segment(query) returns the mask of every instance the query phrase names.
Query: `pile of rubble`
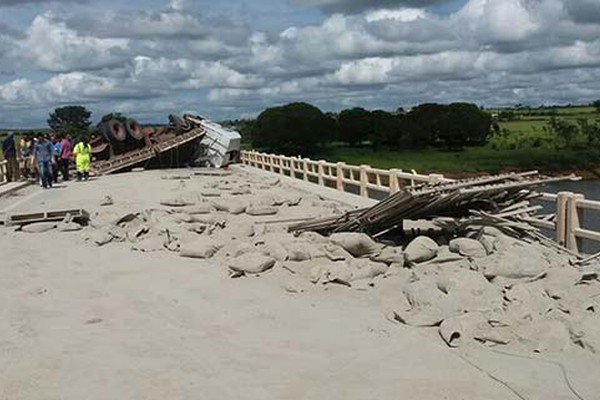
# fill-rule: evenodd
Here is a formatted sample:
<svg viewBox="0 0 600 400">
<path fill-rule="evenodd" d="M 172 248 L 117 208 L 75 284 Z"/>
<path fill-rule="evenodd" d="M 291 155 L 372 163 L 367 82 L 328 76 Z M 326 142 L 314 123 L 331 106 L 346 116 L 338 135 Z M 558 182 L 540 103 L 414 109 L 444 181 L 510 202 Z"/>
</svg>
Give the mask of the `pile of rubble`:
<svg viewBox="0 0 600 400">
<path fill-rule="evenodd" d="M 326 236 L 314 231 L 288 232 L 288 223 L 314 218 L 338 219 L 352 212 L 350 207 L 323 199 L 314 194 L 298 192 L 282 184 L 278 178 L 264 179 L 232 175 L 203 176 L 204 185 L 192 191 L 190 176 L 170 176 L 177 186 L 171 195 L 152 208 L 115 216 L 119 212 L 118 199 L 105 199 L 82 233 L 84 240 L 98 247 L 118 243 L 139 252 L 167 252 L 177 256 L 202 260 L 203 264 L 223 268 L 233 277 L 271 275 L 288 277 L 291 284 L 284 287 L 290 292 L 308 291 L 333 285 L 346 287 L 350 290 L 375 290 L 384 283 L 394 288 L 393 305 L 389 317 L 392 321 L 410 326 L 436 328 L 442 340 L 450 347 L 473 343 L 489 346 L 503 346 L 520 351 L 543 353 L 565 352 L 573 345 L 593 354 L 600 354 L 600 263 L 591 263 L 581 267 L 574 265 L 570 254 L 527 237 L 515 237 L 484 222 L 493 220 L 477 219 L 476 223 L 463 223 L 459 233 L 415 237 L 405 245 L 377 241 L 362 232 L 337 232 Z M 60 224 L 62 231 L 79 229 L 71 220 Z M 60 223 L 48 223 L 40 231 L 56 228 Z M 22 229 L 36 233 L 35 224 Z"/>
</svg>

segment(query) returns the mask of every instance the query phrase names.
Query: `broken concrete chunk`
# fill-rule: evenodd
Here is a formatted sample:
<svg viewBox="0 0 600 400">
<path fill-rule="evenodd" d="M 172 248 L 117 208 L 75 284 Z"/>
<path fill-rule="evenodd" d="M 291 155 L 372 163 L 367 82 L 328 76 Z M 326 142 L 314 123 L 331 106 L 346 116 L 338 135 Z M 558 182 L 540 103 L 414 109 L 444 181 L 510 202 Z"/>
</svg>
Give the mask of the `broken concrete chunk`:
<svg viewBox="0 0 600 400">
<path fill-rule="evenodd" d="M 261 207 L 251 206 L 246 209 L 246 214 L 253 216 L 262 216 L 275 215 L 278 213 L 278 209 L 274 207 Z"/>
<path fill-rule="evenodd" d="M 56 228 L 57 224 L 53 222 L 38 222 L 40 223 L 35 223 L 23 226 L 21 229 L 23 232 L 30 233 L 42 233 L 47 232 Z"/>
<path fill-rule="evenodd" d="M 440 335 L 446 344 L 450 347 L 459 347 L 467 341 L 479 336 L 487 336 L 483 333 L 490 330 L 486 320 L 481 313 L 468 313 L 462 315 L 445 319 L 440 325 L 439 332 Z"/>
<path fill-rule="evenodd" d="M 488 257 L 477 261 L 478 265 L 484 268 L 484 274 L 489 280 L 498 277 L 512 279 L 533 278 L 546 271 L 549 267 L 549 261 L 539 249 L 533 246 L 527 245 L 516 240 L 506 240 L 497 254 L 493 257 Z"/>
<path fill-rule="evenodd" d="M 570 329 L 570 334 L 574 343 L 584 349 L 587 350 L 596 355 L 600 354 L 600 317 L 593 315 L 585 317 L 574 324 Z"/>
<path fill-rule="evenodd" d="M 384 248 L 379 252 L 371 256 L 370 259 L 374 261 L 389 264 L 404 264 L 404 254 L 402 248 L 398 247 L 391 247 L 389 246 Z"/>
<path fill-rule="evenodd" d="M 482 244 L 486 251 L 488 255 L 493 254 L 496 250 L 495 244 L 496 238 L 493 237 L 488 235 L 483 235 L 479 238 L 479 242 Z"/>
<path fill-rule="evenodd" d="M 200 194 L 201 196 L 206 197 L 219 197 L 221 196 L 221 192 L 219 190 L 205 189 L 200 192 Z"/>
<path fill-rule="evenodd" d="M 264 245 L 256 247 L 261 249 L 264 254 L 273 258 L 277 261 L 286 261 L 288 256 L 288 252 L 281 243 L 274 241 L 269 241 Z"/>
<path fill-rule="evenodd" d="M 106 195 L 100 203 L 100 206 L 110 206 L 114 204 L 114 202 L 111 196 L 107 195 Z"/>
<path fill-rule="evenodd" d="M 341 261 L 350 260 L 354 257 L 347 251 L 338 245 L 333 243 L 328 243 L 322 246 L 322 248 L 326 257 L 332 261 Z"/>
<path fill-rule="evenodd" d="M 368 259 L 353 259 L 346 263 L 351 268 L 352 274 L 351 281 L 362 280 L 372 280 L 377 277 L 383 275 L 387 272 L 389 267 L 384 263 L 372 261 Z"/>
<path fill-rule="evenodd" d="M 104 232 L 100 231 L 101 232 L 94 232 L 89 238 L 90 241 L 94 244 L 99 247 L 101 247 L 113 241 L 114 237 L 110 234 L 108 232 Z"/>
<path fill-rule="evenodd" d="M 379 251 L 380 246 L 367 235 L 363 233 L 334 233 L 329 238 L 331 241 L 344 249 L 354 256 L 357 257 L 369 256 Z"/>
<path fill-rule="evenodd" d="M 290 261 L 297 261 L 297 262 L 309 260 L 311 259 L 310 245 L 303 243 L 292 243 L 294 242 L 283 245 L 287 251 L 287 259 Z"/>
<path fill-rule="evenodd" d="M 319 244 L 328 242 L 328 239 L 319 233 L 313 232 L 307 231 L 309 232 L 304 232 L 299 235 L 298 238 L 303 241 L 305 241 L 311 243 Z"/>
<path fill-rule="evenodd" d="M 301 286 L 294 282 L 287 282 L 282 285 L 282 288 L 285 292 L 295 294 L 304 293 L 305 289 Z"/>
<path fill-rule="evenodd" d="M 65 221 L 58 223 L 57 228 L 58 232 L 72 232 L 79 231 L 83 229 L 81 225 L 77 223 L 73 222 L 63 222 Z"/>
<path fill-rule="evenodd" d="M 195 242 L 182 245 L 179 256 L 189 258 L 208 259 L 214 256 L 219 249 L 223 247 L 223 245 L 214 241 L 210 239 L 204 238 Z"/>
<path fill-rule="evenodd" d="M 231 195 L 235 196 L 246 195 L 251 194 L 252 193 L 250 189 L 246 187 L 244 188 L 236 188 L 231 191 Z"/>
<path fill-rule="evenodd" d="M 406 248 L 404 252 L 406 262 L 413 263 L 418 263 L 428 261 L 436 257 L 439 249 L 438 245 L 435 241 L 428 237 L 424 236 L 421 236 L 414 239 Z"/>
<path fill-rule="evenodd" d="M 207 202 L 206 203 L 202 203 L 198 205 L 185 207 L 179 210 L 182 212 L 189 215 L 208 214 L 213 210 L 213 205 Z"/>
<path fill-rule="evenodd" d="M 450 241 L 449 246 L 450 251 L 460 254 L 467 257 L 478 258 L 486 257 L 488 253 L 482 243 L 476 240 L 467 238 L 458 238 Z"/>
<path fill-rule="evenodd" d="M 233 215 L 238 215 L 244 213 L 246 210 L 246 205 L 241 202 L 237 201 L 226 201 L 222 200 L 213 202 L 213 205 L 216 210 L 226 212 Z"/>
<path fill-rule="evenodd" d="M 334 283 L 341 284 L 347 286 L 351 286 L 352 276 L 352 269 L 344 262 L 328 262 L 327 261 L 314 264 L 310 271 L 310 281 L 315 284 L 319 283 L 323 284 Z"/>
<path fill-rule="evenodd" d="M 248 253 L 230 260 L 228 264 L 228 267 L 232 272 L 242 274 L 260 274 L 274 267 L 276 261 L 274 258 L 258 253 Z"/>
<path fill-rule="evenodd" d="M 164 206 L 175 207 L 182 207 L 189 206 L 195 204 L 192 202 L 186 201 L 185 199 L 178 197 L 174 198 L 171 198 L 160 200 L 160 204 Z"/>
</svg>

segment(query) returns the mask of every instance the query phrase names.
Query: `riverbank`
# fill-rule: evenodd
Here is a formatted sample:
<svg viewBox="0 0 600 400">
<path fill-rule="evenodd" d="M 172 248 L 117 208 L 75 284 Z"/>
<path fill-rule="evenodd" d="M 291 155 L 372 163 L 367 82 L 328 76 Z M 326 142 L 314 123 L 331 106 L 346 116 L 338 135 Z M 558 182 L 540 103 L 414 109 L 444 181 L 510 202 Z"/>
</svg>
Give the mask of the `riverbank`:
<svg viewBox="0 0 600 400">
<path fill-rule="evenodd" d="M 488 147 L 471 147 L 459 152 L 444 151 L 436 149 L 431 149 L 403 151 L 384 149 L 374 149 L 370 147 L 356 147 L 332 146 L 326 148 L 319 154 L 310 158 L 317 159 L 323 159 L 333 162 L 343 161 L 348 164 L 358 165 L 362 164 L 384 169 L 390 169 L 394 168 L 409 171 L 413 169 L 421 173 L 441 173 L 452 178 L 462 178 L 513 171 L 538 170 L 546 174 L 555 175 L 574 173 L 586 180 L 600 179 L 600 151 L 596 149 L 570 150 L 529 149 L 511 150 L 495 150 Z"/>
</svg>

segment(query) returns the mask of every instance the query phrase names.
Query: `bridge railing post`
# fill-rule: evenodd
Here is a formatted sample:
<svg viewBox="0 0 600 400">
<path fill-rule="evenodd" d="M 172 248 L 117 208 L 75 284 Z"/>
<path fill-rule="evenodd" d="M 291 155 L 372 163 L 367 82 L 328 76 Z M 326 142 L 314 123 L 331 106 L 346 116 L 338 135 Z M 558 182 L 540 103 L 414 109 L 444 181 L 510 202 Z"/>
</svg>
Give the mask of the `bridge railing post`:
<svg viewBox="0 0 600 400">
<path fill-rule="evenodd" d="M 343 162 L 339 162 L 337 163 L 336 172 L 336 186 L 337 190 L 341 191 L 345 191 L 344 186 L 345 188 L 344 181 L 344 168 L 346 164 Z"/>
<path fill-rule="evenodd" d="M 279 156 L 279 172 L 281 175 L 285 175 L 285 171 L 286 159 L 288 157 L 283 156 Z"/>
<path fill-rule="evenodd" d="M 389 172 L 389 186 L 390 194 L 394 194 L 398 192 L 400 189 L 398 173 L 399 171 L 396 169 L 391 169 Z"/>
<path fill-rule="evenodd" d="M 308 175 L 308 161 L 307 159 L 303 159 L 303 179 L 304 181 L 308 181 L 309 180 Z"/>
<path fill-rule="evenodd" d="M 370 165 L 360 165 L 360 196 L 365 198 L 368 197 L 368 170 L 370 169 Z"/>
<path fill-rule="evenodd" d="M 325 184 L 324 173 L 324 168 L 326 161 L 324 160 L 319 160 L 318 163 L 318 184 L 322 186 L 326 185 Z"/>
<path fill-rule="evenodd" d="M 577 202 L 586 198 L 581 194 L 572 194 L 568 197 L 567 204 L 567 218 L 566 245 L 569 250 L 578 253 L 581 248 L 582 240 L 577 237 L 577 230 L 582 227 L 583 217 L 583 210 L 579 209 L 577 205 Z"/>
<path fill-rule="evenodd" d="M 569 197 L 573 194 L 570 192 L 559 192 L 557 196 L 556 209 L 556 227 L 555 238 L 556 242 L 562 246 L 566 246 L 567 228 L 567 204 Z"/>
<path fill-rule="evenodd" d="M 1 161 L 0 164 L 0 183 L 5 183 L 7 180 L 7 161 Z"/>
</svg>

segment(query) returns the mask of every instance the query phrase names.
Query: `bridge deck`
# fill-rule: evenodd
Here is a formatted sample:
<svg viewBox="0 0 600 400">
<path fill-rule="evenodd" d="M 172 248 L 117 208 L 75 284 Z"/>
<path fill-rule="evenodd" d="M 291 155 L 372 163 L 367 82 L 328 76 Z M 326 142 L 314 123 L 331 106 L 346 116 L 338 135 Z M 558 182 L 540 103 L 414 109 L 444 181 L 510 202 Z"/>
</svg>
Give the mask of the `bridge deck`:
<svg viewBox="0 0 600 400">
<path fill-rule="evenodd" d="M 0 397 L 15 399 L 193 398 L 244 399 L 390 399 L 394 398 L 431 399 L 515 399 L 513 392 L 440 344 L 436 332 L 414 330 L 390 323 L 384 316 L 388 306 L 397 306 L 399 290 L 393 280 L 382 280 L 377 290 L 359 291 L 341 287 L 302 286 L 304 293 L 290 293 L 288 285 L 297 285 L 300 278 L 280 268 L 259 278 L 229 279 L 221 262 L 184 259 L 168 253 L 131 252 L 131 244 L 115 243 L 99 249 L 83 241 L 87 232 L 27 234 L 0 227 L 0 365 Z M 105 176 L 83 183 L 71 182 L 45 192 L 36 187 L 25 188 L 19 197 L 0 198 L 0 210 L 7 212 L 32 212 L 47 209 L 84 208 L 92 215 L 92 223 L 101 227 L 129 213 L 158 208 L 161 199 L 178 195 L 220 190 L 224 193 L 249 183 L 256 199 L 268 193 L 280 196 L 303 196 L 318 205 L 313 208 L 290 208 L 276 218 L 301 217 L 345 200 L 350 204 L 357 196 L 328 198 L 327 191 L 311 192 L 304 183 L 289 184 L 284 178 L 277 192 L 268 192 L 272 178 L 248 168 L 233 168 L 233 174 L 225 177 L 194 175 L 192 170 L 152 171 Z M 469 350 L 469 358 L 494 370 L 494 377 L 507 381 L 527 398 L 572 398 L 559 368 L 551 364 L 475 350 Z M 598 394 L 599 365 L 586 360 L 571 367 L 575 369 L 578 387 Z M 113 198 L 114 206 L 103 207 L 99 204 L 106 194 Z M 189 179 L 162 179 L 188 175 Z M 274 217 L 251 217 L 262 220 Z"/>
</svg>

